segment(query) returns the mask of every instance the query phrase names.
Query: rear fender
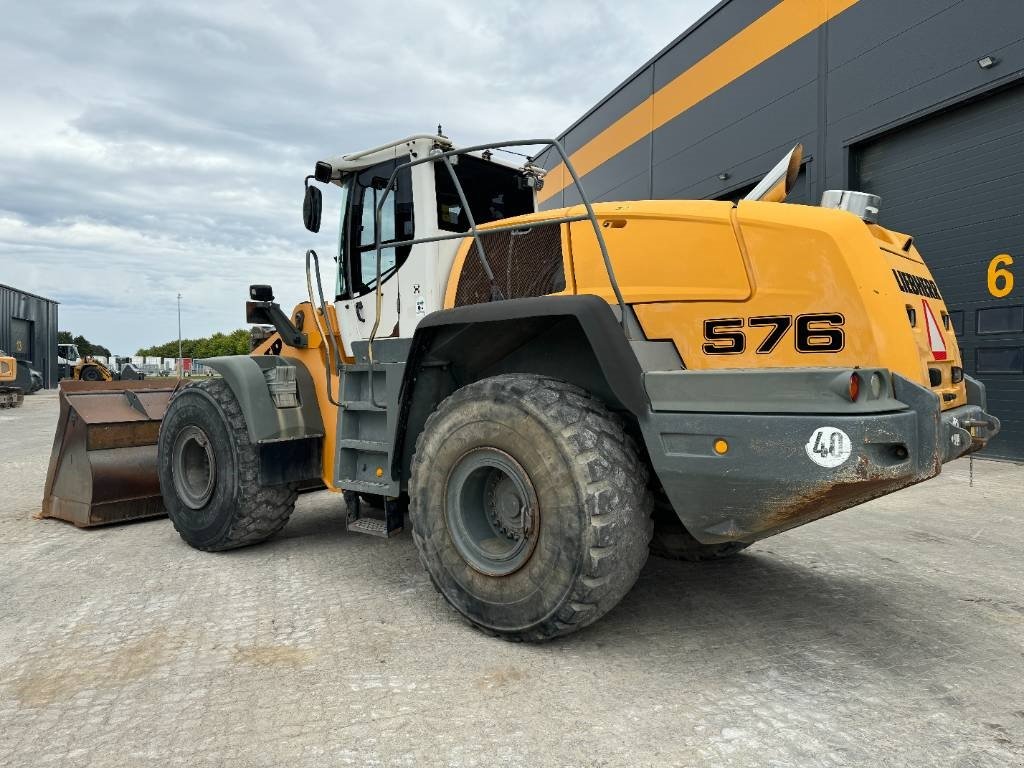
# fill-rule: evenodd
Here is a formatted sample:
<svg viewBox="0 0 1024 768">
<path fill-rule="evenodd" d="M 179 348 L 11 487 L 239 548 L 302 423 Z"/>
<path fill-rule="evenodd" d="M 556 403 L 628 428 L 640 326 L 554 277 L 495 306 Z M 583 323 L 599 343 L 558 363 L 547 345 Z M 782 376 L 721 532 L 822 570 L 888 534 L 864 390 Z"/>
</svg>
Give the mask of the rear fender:
<svg viewBox="0 0 1024 768">
<path fill-rule="evenodd" d="M 457 389 L 478 380 L 505 373 L 531 373 L 551 376 L 578 385 L 613 408 L 638 419 L 649 411 L 649 401 L 643 388 L 641 366 L 611 307 L 604 300 L 591 295 L 526 298 L 460 307 L 431 313 L 420 322 L 414 336 L 399 395 L 400 407 L 393 472 L 406 480 L 415 444 L 426 420 L 442 400 Z"/>
</svg>

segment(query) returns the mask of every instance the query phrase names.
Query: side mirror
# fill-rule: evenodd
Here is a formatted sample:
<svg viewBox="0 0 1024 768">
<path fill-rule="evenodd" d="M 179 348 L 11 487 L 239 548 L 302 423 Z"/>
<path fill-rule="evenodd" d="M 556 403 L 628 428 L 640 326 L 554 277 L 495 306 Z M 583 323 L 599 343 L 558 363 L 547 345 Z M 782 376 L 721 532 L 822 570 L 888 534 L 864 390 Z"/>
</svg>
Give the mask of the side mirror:
<svg viewBox="0 0 1024 768">
<path fill-rule="evenodd" d="M 795 185 L 799 172 L 802 159 L 803 148 L 802 144 L 797 144 L 743 199 L 748 200 L 759 200 L 771 202 L 783 202 Z"/>
<path fill-rule="evenodd" d="M 303 206 L 303 219 L 305 228 L 311 232 L 315 233 L 319 232 L 321 220 L 322 206 L 322 194 L 320 189 L 314 186 L 307 185 L 305 189 L 305 196 Z"/>
</svg>

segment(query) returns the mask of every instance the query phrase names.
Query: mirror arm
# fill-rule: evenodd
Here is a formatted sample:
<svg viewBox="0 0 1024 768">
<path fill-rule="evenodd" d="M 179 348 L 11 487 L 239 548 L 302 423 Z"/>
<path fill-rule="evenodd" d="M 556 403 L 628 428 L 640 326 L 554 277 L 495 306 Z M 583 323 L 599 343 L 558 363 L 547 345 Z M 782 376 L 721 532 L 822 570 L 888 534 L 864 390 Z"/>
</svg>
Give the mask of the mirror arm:
<svg viewBox="0 0 1024 768">
<path fill-rule="evenodd" d="M 308 336 L 297 328 L 283 311 L 278 303 L 271 301 L 246 301 L 246 320 L 248 324 L 272 325 L 281 336 L 284 343 L 292 347 L 301 348 L 308 346 Z"/>
</svg>

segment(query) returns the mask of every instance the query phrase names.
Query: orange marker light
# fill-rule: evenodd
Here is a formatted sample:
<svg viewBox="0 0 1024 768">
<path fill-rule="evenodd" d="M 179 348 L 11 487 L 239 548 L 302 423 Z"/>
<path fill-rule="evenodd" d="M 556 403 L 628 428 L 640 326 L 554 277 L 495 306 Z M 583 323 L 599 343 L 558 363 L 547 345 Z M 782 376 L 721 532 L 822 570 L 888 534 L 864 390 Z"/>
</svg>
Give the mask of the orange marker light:
<svg viewBox="0 0 1024 768">
<path fill-rule="evenodd" d="M 713 447 L 714 451 L 719 455 L 723 455 L 727 453 L 729 449 L 729 443 L 724 439 L 719 438 L 714 441 Z"/>
<path fill-rule="evenodd" d="M 853 373 L 850 378 L 849 391 L 850 400 L 854 402 L 858 399 L 861 383 L 859 374 Z"/>
</svg>

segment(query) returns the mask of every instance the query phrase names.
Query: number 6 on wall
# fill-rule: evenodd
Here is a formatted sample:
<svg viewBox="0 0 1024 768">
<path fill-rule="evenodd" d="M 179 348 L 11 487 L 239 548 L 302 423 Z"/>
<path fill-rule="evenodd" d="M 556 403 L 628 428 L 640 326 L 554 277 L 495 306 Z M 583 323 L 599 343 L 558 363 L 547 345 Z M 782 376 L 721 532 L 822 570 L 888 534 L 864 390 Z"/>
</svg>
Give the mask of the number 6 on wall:
<svg viewBox="0 0 1024 768">
<path fill-rule="evenodd" d="M 1007 267 L 1013 264 L 1013 258 L 1008 254 L 999 254 L 992 259 L 987 269 L 987 282 L 988 290 L 993 297 L 1002 298 L 1008 295 L 1014 288 L 1014 275 Z"/>
</svg>

